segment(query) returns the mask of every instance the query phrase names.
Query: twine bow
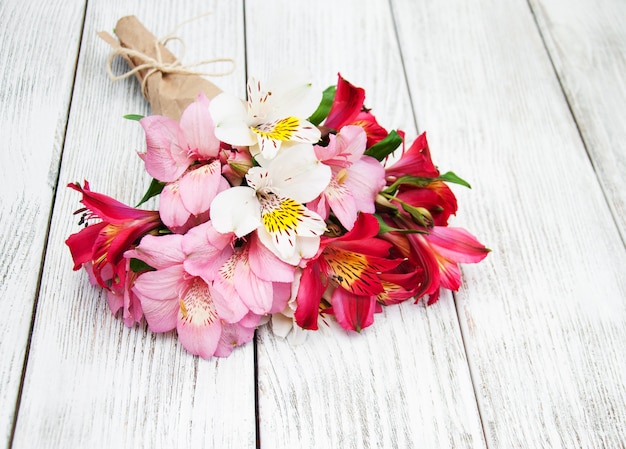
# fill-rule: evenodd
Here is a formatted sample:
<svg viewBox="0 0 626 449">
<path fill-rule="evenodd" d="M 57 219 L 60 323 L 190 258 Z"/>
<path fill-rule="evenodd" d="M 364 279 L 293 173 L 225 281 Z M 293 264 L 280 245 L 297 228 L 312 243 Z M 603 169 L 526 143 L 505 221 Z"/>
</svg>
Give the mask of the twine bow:
<svg viewBox="0 0 626 449">
<path fill-rule="evenodd" d="M 218 58 L 202 60 L 194 63 L 183 65 L 181 61 L 184 57 L 186 50 L 185 42 L 179 36 L 173 36 L 171 33 L 155 42 L 155 49 L 156 59 L 146 54 L 136 50 L 119 46 L 113 49 L 109 55 L 106 66 L 107 72 L 112 81 L 117 81 L 122 80 L 134 75 L 138 72 L 148 69 L 141 82 L 141 90 L 143 95 L 147 98 L 147 81 L 149 77 L 158 72 L 166 74 L 178 74 L 208 76 L 225 76 L 233 73 L 236 67 L 235 61 L 231 58 Z M 114 58 L 119 55 L 129 61 L 130 57 L 143 62 L 121 75 L 115 75 L 112 70 L 112 65 Z M 182 55 L 179 59 L 176 55 L 174 61 L 165 63 L 162 59 L 161 46 L 165 46 L 169 41 L 178 41 L 182 46 Z M 192 68 L 204 65 L 211 64 L 221 63 L 226 62 L 231 63 L 231 69 L 220 72 L 211 72 L 192 70 Z M 179 24 L 174 31 L 186 23 L 199 17 L 197 17 Z"/>
</svg>

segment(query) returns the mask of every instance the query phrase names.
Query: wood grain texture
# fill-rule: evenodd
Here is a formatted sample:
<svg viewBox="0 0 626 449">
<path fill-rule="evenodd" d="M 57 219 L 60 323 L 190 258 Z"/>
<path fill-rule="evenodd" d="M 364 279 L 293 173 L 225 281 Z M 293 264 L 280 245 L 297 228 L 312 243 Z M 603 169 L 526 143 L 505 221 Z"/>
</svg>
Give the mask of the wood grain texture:
<svg viewBox="0 0 626 449">
<path fill-rule="evenodd" d="M 588 0 L 567 1 L 557 0 L 532 0 L 530 2 L 580 130 L 624 242 L 626 242 L 626 151 L 623 143 L 626 139 L 623 111 L 626 104 L 626 28 L 624 24 L 626 17 L 626 3 L 619 0 L 596 2 Z"/>
<path fill-rule="evenodd" d="M 69 234 L 79 229 L 72 212 L 79 207 L 79 194 L 61 187 L 57 196 L 23 395 L 13 449 L 75 447 L 104 448 L 214 447 L 219 448 L 249 448 L 255 446 L 254 378 L 253 345 L 238 349 L 227 359 L 201 360 L 184 351 L 173 334 L 153 335 L 143 326 L 129 329 L 111 315 L 101 291 L 89 285 L 86 273 L 71 273 L 71 258 L 63 242 Z M 243 16 L 242 4 L 237 2 L 188 2 L 173 8 L 171 2 L 94 1 L 89 3 L 59 185 L 87 178 L 93 189 L 110 195 L 128 204 L 136 203 L 149 183 L 135 150 L 144 149 L 143 132 L 138 124 L 121 118 L 125 113 L 147 114 L 148 110 L 134 78 L 114 84 L 106 77 L 105 64 L 109 49 L 95 34 L 97 30 L 111 30 L 120 16 L 134 14 L 157 35 L 165 35 L 179 23 L 210 10 L 215 14 L 187 25 L 178 32 L 188 44 L 186 62 L 223 55 L 238 60 L 238 71 L 228 78 L 215 80 L 224 88 L 243 95 L 244 69 Z M 119 61 L 113 69 L 118 74 L 125 66 Z"/>
<path fill-rule="evenodd" d="M 405 63 L 418 121 L 428 131 L 435 158 L 474 184 L 472 192 L 458 191 L 461 210 L 456 222 L 469 228 L 494 250 L 481 265 L 463 267 L 465 285 L 457 296 L 459 315 L 489 448 L 581 448 L 624 447 L 626 443 L 626 388 L 622 379 L 626 368 L 626 255 L 617 230 L 526 1 L 467 2 L 451 0 L 435 4 L 425 1 L 411 2 L 393 1 Z M 578 117 L 584 129 L 593 117 Z"/>
<path fill-rule="evenodd" d="M 378 448 L 485 447 L 456 314 L 451 296 L 443 296 L 440 304 L 429 309 L 411 304 L 386 308 L 386 314 L 376 316 L 376 324 L 359 335 L 348 335 L 335 325 L 311 334 L 306 342 L 295 348 L 291 343 L 276 338 L 267 330 L 261 330 L 258 347 L 260 439 L 262 448 Z M 251 76 L 263 77 L 288 64 L 309 68 L 321 89 L 335 82 L 337 71 L 367 92 L 366 104 L 386 128 L 401 127 L 414 137 L 415 127 L 388 2 L 384 1 L 367 2 L 367 7 L 360 1 L 319 1 L 306 4 L 271 1 L 248 1 L 246 7 L 248 69 Z"/>
<path fill-rule="evenodd" d="M 59 156 L 64 136 L 82 24 L 84 1 L 66 1 L 53 4 L 3 0 L 0 5 L 0 132 L 2 147 L 0 154 L 0 178 L 3 182 L 0 197 L 0 299 L 0 409 L 0 447 L 9 443 L 28 340 L 41 264 L 58 171 Z"/>
</svg>

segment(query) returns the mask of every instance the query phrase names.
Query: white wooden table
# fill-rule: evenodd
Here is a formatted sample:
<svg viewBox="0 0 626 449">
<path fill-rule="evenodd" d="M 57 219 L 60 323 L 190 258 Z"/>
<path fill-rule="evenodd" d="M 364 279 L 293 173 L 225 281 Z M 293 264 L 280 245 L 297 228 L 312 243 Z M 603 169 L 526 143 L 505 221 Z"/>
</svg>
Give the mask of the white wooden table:
<svg viewBox="0 0 626 449">
<path fill-rule="evenodd" d="M 626 3 L 622 0 L 423 0 L 209 1 L 69 0 L 46 2 L 0 1 L 0 261 L 0 446 L 15 448 L 611 448 L 626 447 Z M 244 98 L 246 74 L 264 77 L 289 64 L 309 67 L 321 89 L 335 82 L 337 71 L 367 91 L 366 103 L 386 128 L 404 128 L 411 137 L 426 129 L 436 163 L 444 170 L 452 169 L 472 183 L 473 190 L 456 189 L 461 209 L 452 224 L 466 227 L 494 251 L 481 264 L 463 267 L 464 287 L 430 308 L 410 303 L 388 308 L 362 335 L 350 335 L 336 328 L 322 329 L 297 348 L 260 328 L 256 342 L 238 349 L 229 358 L 204 361 L 185 352 L 172 334 L 154 335 L 144 325 L 130 329 L 109 314 L 103 292 L 89 285 L 84 272 L 74 273 L 64 238 L 78 229 L 72 212 L 78 208 L 78 195 L 63 186 L 87 178 L 93 187 L 132 205 L 149 182 L 134 151 L 143 147 L 143 132 L 137 124 L 120 118 L 127 113 L 150 113 L 134 79 L 113 84 L 103 70 L 109 49 L 94 33 L 112 29 L 118 18 L 133 13 L 157 35 L 165 35 L 178 23 L 210 10 L 214 14 L 184 26 L 178 33 L 188 44 L 186 62 L 225 55 L 238 61 L 235 74 L 213 81 Z"/>
</svg>

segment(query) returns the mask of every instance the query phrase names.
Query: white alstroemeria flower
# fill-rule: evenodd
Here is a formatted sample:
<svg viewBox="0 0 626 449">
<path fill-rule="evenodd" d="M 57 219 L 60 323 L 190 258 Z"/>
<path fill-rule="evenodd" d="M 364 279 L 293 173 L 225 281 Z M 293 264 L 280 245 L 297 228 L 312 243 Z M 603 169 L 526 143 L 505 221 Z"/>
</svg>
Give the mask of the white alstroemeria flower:
<svg viewBox="0 0 626 449">
<path fill-rule="evenodd" d="M 232 187 L 218 194 L 212 202 L 210 212 L 213 227 L 219 232 L 224 233 L 234 232 L 237 237 L 242 237 L 256 230 L 262 243 L 282 260 L 296 266 L 301 259 L 314 256 L 319 248 L 320 238 L 326 228 L 325 221 L 316 213 L 306 208 L 303 204 L 316 198 L 329 184 L 331 177 L 331 168 L 319 162 L 311 144 L 298 144 L 289 147 L 270 160 L 260 158 L 261 167 L 252 167 L 246 175 L 247 186 Z"/>
<path fill-rule="evenodd" d="M 209 107 L 210 113 L 215 124 L 215 135 L 221 141 L 237 146 L 252 146 L 258 144 L 262 155 L 268 160 L 276 156 L 283 142 L 299 142 L 315 144 L 320 138 L 320 130 L 305 119 L 313 113 L 321 101 L 322 93 L 314 89 L 308 76 L 298 71 L 287 71 L 269 81 L 265 86 L 251 77 L 247 84 L 248 98 L 247 107 L 236 97 L 224 92 L 212 100 Z"/>
</svg>

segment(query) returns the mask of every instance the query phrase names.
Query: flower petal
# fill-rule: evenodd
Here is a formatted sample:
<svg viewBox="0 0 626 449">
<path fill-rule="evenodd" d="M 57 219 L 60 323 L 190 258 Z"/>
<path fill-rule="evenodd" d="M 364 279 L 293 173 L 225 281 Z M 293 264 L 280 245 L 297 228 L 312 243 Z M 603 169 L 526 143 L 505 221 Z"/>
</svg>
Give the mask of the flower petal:
<svg viewBox="0 0 626 449">
<path fill-rule="evenodd" d="M 215 123 L 215 136 L 222 141 L 237 146 L 245 146 L 254 145 L 257 139 L 255 134 L 250 130 L 250 126 L 248 122 L 248 114 L 245 105 L 239 99 L 232 95 L 227 93 L 222 93 L 214 98 L 210 103 L 209 108 L 210 113 Z"/>
<path fill-rule="evenodd" d="M 238 237 L 243 237 L 258 228 L 262 224 L 261 217 L 260 203 L 256 196 L 255 190 L 249 187 L 241 186 L 237 186 L 224 191 L 218 194 L 213 201 L 210 211 L 210 215 L 213 226 L 218 232 L 225 233 L 233 233 Z"/>
<path fill-rule="evenodd" d="M 332 295 L 332 308 L 338 323 L 346 330 L 353 330 L 359 332 L 363 329 L 373 324 L 376 301 L 375 296 L 358 296 L 345 291 L 341 288 L 337 288 Z"/>
<path fill-rule="evenodd" d="M 240 346 L 252 340 L 254 336 L 255 327 L 247 327 L 237 323 L 233 324 L 222 324 L 222 334 L 219 342 L 214 354 L 217 357 L 226 357 L 230 355 L 235 347 Z"/>
<path fill-rule="evenodd" d="M 318 329 L 318 312 L 320 301 L 325 289 L 325 285 L 322 282 L 321 274 L 318 265 L 314 263 L 303 270 L 297 294 L 297 305 L 294 316 L 297 323 L 301 328 L 314 330 Z"/>
<path fill-rule="evenodd" d="M 184 237 L 182 243 L 183 250 L 186 255 L 184 262 L 185 269 L 190 275 L 202 277 L 208 283 L 214 280 L 218 272 L 223 265 L 233 253 L 231 243 L 234 238 L 234 234 L 224 234 L 217 232 L 210 221 L 190 229 Z"/>
<path fill-rule="evenodd" d="M 147 172 L 153 177 L 163 182 L 173 182 L 182 174 L 193 161 L 189 156 L 186 142 L 178 142 L 182 135 L 179 125 L 175 120 L 161 116 L 149 116 L 139 120 L 146 134 L 146 139 L 147 151 L 144 153 L 140 153 L 140 157 L 144 160 Z"/>
<path fill-rule="evenodd" d="M 209 210 L 211 203 L 219 191 L 222 184 L 221 167 L 219 160 L 216 160 L 209 164 L 200 166 L 197 168 L 188 172 L 178 181 L 180 198 L 186 210 L 195 215 L 198 215 Z"/>
<path fill-rule="evenodd" d="M 183 236 L 175 234 L 161 236 L 147 235 L 143 237 L 138 246 L 128 251 L 123 255 L 127 258 L 135 258 L 141 260 L 150 266 L 156 269 L 161 269 L 176 265 L 181 264 L 186 257 L 182 250 L 182 244 Z"/>
<path fill-rule="evenodd" d="M 322 97 L 322 91 L 314 88 L 311 75 L 308 71 L 293 68 L 281 71 L 271 78 L 263 90 L 271 93 L 268 99 L 269 106 L 272 111 L 273 118 L 282 118 L 291 116 L 300 117 L 308 117 L 314 112 L 321 101 Z"/>
<path fill-rule="evenodd" d="M 305 203 L 314 199 L 326 188 L 331 179 L 331 168 L 318 161 L 312 145 L 306 144 L 297 144 L 285 149 L 269 162 L 266 168 L 269 174 L 273 192 L 284 197 L 290 198 L 300 203 Z"/>
<path fill-rule="evenodd" d="M 222 325 L 214 305 L 213 295 L 219 295 L 214 289 L 199 278 L 195 278 L 181 299 L 177 327 L 179 339 L 184 348 L 191 353 L 207 359 L 213 356 L 217 348 L 222 332 Z"/>
<path fill-rule="evenodd" d="M 249 252 L 248 253 L 248 261 L 252 270 L 258 277 L 267 281 L 278 282 L 286 282 L 290 283 L 294 281 L 295 269 L 293 266 L 282 261 L 278 258 L 259 241 L 258 235 L 252 234 L 248 243 Z"/>
<path fill-rule="evenodd" d="M 161 219 L 166 226 L 176 232 L 185 226 L 191 215 L 190 211 L 187 210 L 184 205 L 181 198 L 179 183 L 175 182 L 166 185 L 162 191 L 159 198 L 159 212 Z"/>
<path fill-rule="evenodd" d="M 192 154 L 199 156 L 205 159 L 214 158 L 218 156 L 220 144 L 214 133 L 214 126 L 209 109 L 210 102 L 204 93 L 201 92 L 196 101 L 190 104 L 183 113 L 180 119 L 180 126 L 191 151 Z"/>
<path fill-rule="evenodd" d="M 468 263 L 477 263 L 484 259 L 490 251 L 465 229 L 461 228 L 435 226 L 428 235 L 424 236 L 430 245 L 440 254 L 447 259 L 455 262 Z"/>
</svg>

